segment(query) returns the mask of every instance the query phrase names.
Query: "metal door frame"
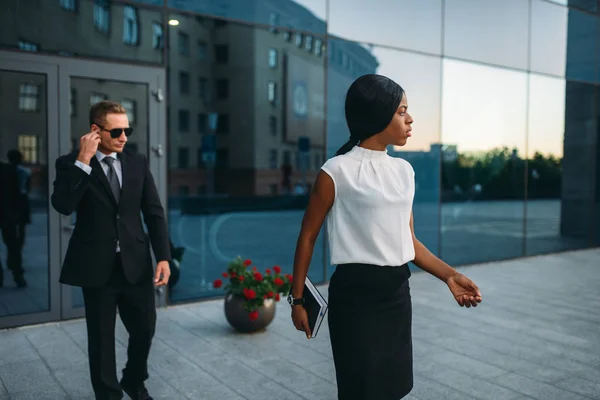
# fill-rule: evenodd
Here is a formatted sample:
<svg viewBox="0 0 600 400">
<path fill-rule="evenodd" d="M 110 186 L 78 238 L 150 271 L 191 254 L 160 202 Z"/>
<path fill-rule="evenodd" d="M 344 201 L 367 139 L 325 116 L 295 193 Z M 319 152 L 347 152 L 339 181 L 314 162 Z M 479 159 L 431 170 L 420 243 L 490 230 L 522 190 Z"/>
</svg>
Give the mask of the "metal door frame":
<svg viewBox="0 0 600 400">
<path fill-rule="evenodd" d="M 59 95 L 61 108 L 60 119 L 61 132 L 60 145 L 61 154 L 67 154 L 71 147 L 71 120 L 68 112 L 69 108 L 70 77 L 83 78 L 91 78 L 142 84 L 148 84 L 148 115 L 143 117 L 148 117 L 148 147 L 147 152 L 150 169 L 158 189 L 161 202 L 167 214 L 167 169 L 165 151 L 166 136 L 164 127 L 166 126 L 165 85 L 165 72 L 163 67 L 151 67 L 109 62 L 66 58 L 62 58 L 59 68 Z M 71 287 L 62 285 L 61 303 L 62 319 L 78 318 L 85 315 L 83 308 L 72 308 Z M 61 248 L 64 256 L 68 245 L 68 232 L 72 222 L 70 217 L 61 216 Z M 165 303 L 162 294 L 157 300 L 158 305 Z"/>
<path fill-rule="evenodd" d="M 52 178 L 55 174 L 55 166 L 53 161 L 59 156 L 59 107 L 57 99 L 58 87 L 58 64 L 39 58 L 32 58 L 31 55 L 5 51 L 0 51 L 0 70 L 19 72 L 42 74 L 46 75 L 46 113 L 47 117 L 46 124 L 46 148 L 48 179 L 47 177 L 48 199 L 48 291 L 49 309 L 43 312 L 31 313 L 0 317 L 0 329 L 24 325 L 43 323 L 60 319 L 61 313 L 60 289 L 58 281 L 61 257 L 60 246 L 60 225 L 59 214 L 55 213 L 50 204 L 50 197 L 52 190 Z"/>
<path fill-rule="evenodd" d="M 148 90 L 148 144 L 147 154 L 151 172 L 154 178 L 165 213 L 168 218 L 167 199 L 166 113 L 166 73 L 164 67 L 142 66 L 116 62 L 111 62 L 10 51 L 0 51 L 0 69 L 47 74 L 47 110 L 48 208 L 49 229 L 48 233 L 49 257 L 49 286 L 50 310 L 45 312 L 19 315 L 0 318 L 0 328 L 34 324 L 83 317 L 85 309 L 72 307 L 71 286 L 63 285 L 58 282 L 62 263 L 68 244 L 71 217 L 63 216 L 57 213 L 50 204 L 50 197 L 55 176 L 55 160 L 61 155 L 67 154 L 71 150 L 69 103 L 70 77 L 91 78 L 147 84 Z M 157 306 L 166 305 L 167 290 L 163 290 L 157 297 Z"/>
</svg>

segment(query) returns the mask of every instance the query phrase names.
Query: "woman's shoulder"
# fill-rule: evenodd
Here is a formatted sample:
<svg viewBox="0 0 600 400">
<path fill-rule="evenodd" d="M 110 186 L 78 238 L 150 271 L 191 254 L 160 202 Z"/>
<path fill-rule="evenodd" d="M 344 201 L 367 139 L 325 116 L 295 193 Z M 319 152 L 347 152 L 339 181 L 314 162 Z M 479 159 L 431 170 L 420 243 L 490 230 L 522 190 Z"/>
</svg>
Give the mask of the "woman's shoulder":
<svg viewBox="0 0 600 400">
<path fill-rule="evenodd" d="M 414 176 L 414 170 L 411 164 L 406 160 L 402 158 L 398 157 L 391 157 L 390 155 L 390 159 L 391 159 L 393 164 L 396 165 L 403 170 L 407 171 L 410 174 Z"/>
<path fill-rule="evenodd" d="M 323 164 L 321 168 L 327 172 L 333 172 L 333 173 L 340 168 L 340 166 L 344 164 L 348 159 L 348 157 L 344 155 L 337 155 L 330 158 Z"/>
</svg>

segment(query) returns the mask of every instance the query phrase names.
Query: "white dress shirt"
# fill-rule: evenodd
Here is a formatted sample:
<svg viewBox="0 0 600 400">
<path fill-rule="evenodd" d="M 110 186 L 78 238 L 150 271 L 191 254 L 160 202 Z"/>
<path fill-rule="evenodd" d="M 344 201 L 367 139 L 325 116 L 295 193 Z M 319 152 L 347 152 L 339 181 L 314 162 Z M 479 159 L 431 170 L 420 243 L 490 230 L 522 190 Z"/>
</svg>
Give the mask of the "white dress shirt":
<svg viewBox="0 0 600 400">
<path fill-rule="evenodd" d="M 106 163 L 101 161 L 106 157 L 111 157 L 115 159 L 113 166 L 116 172 L 117 177 L 119 182 L 119 186 L 122 187 L 122 166 L 120 161 L 117 156 L 116 152 L 106 155 L 98 150 L 95 156 L 100 164 L 106 176 L 108 174 L 110 166 Z M 87 165 L 83 163 L 76 159 L 75 164 L 89 175 L 92 170 L 91 166 Z M 118 241 L 116 251 L 120 253 L 120 247 Z"/>
<path fill-rule="evenodd" d="M 351 263 L 359 263 L 395 267 L 400 266 L 414 259 L 415 253 L 410 224 L 410 220 L 415 191 L 414 170 L 406 160 L 389 156 L 386 151 L 375 151 L 356 146 L 350 152 L 329 159 L 321 168 L 334 180 L 335 190 L 334 203 L 327 216 L 328 237 L 330 250 L 330 261 L 332 265 Z"/>
</svg>

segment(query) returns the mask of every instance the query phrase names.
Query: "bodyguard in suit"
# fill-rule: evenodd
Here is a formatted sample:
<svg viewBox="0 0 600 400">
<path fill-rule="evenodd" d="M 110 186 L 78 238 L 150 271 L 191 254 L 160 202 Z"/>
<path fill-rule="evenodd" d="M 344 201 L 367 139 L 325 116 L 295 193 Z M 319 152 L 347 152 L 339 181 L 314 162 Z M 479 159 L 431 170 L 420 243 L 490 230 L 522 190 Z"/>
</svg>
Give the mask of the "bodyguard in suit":
<svg viewBox="0 0 600 400">
<path fill-rule="evenodd" d="M 171 257 L 165 215 L 145 156 L 124 151 L 128 138 L 133 132 L 124 109 L 119 103 L 103 101 L 91 107 L 89 118 L 91 131 L 80 138 L 80 151 L 57 158 L 52 205 L 60 213 L 67 216 L 76 211 L 77 218 L 62 268 L 60 283 L 82 287 L 85 306 L 91 381 L 97 399 L 123 399 L 123 391 L 134 400 L 152 400 L 143 382 L 148 378 L 147 361 L 156 324 L 154 287 L 167 284 L 170 276 L 169 263 Z M 117 308 L 121 319 L 129 334 L 128 357 L 121 381 L 117 380 L 115 356 L 115 328 Z M 150 243 L 158 263 L 154 274 L 151 260 Z M 148 229 L 149 240 L 143 229 L 140 212 Z"/>
</svg>

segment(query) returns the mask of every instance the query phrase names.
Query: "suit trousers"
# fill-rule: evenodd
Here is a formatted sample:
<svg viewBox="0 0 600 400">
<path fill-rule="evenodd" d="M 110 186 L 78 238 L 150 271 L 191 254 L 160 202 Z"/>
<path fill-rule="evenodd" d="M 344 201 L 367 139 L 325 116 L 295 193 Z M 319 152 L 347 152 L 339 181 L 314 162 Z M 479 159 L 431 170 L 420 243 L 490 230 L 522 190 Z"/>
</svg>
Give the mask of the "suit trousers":
<svg viewBox="0 0 600 400">
<path fill-rule="evenodd" d="M 123 269 L 120 254 L 117 253 L 109 282 L 103 287 L 84 287 L 83 292 L 85 308 L 88 340 L 88 351 L 91 382 L 97 399 L 122 399 L 123 393 L 116 372 L 115 347 L 115 330 L 117 310 L 129 336 L 127 352 L 127 362 L 123 371 L 123 381 L 130 387 L 136 387 L 144 382 L 148 377 L 147 362 L 156 324 L 156 314 L 153 282 L 151 278 L 137 284 L 132 284 L 127 281 Z"/>
<path fill-rule="evenodd" d="M 18 226 L 16 222 L 5 222 L 0 225 L 2 239 L 7 249 L 7 267 L 11 270 L 14 277 L 21 277 L 24 273 L 22 265 L 22 246 L 20 242 Z M 3 279 L 2 263 L 0 261 L 0 281 L 4 280 Z"/>
</svg>

